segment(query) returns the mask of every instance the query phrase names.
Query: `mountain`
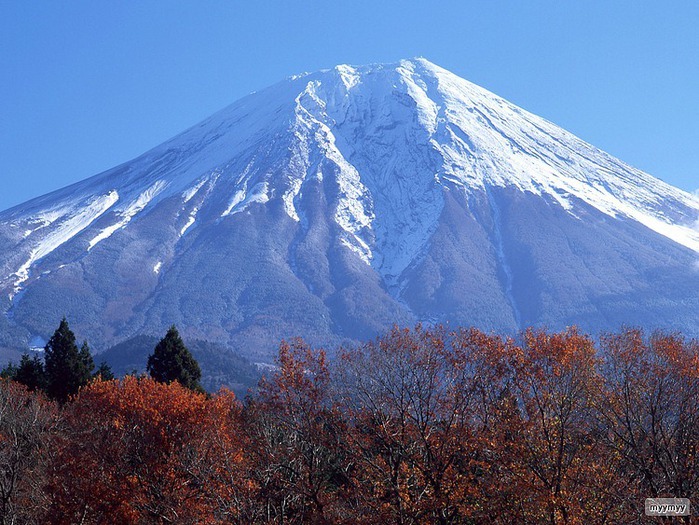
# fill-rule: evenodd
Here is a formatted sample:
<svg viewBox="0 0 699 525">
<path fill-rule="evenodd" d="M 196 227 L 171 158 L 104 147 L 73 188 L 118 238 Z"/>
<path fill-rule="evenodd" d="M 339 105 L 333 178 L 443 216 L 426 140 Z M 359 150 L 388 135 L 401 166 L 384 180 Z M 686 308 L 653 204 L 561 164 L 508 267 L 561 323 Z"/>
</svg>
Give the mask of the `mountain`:
<svg viewBox="0 0 699 525">
<path fill-rule="evenodd" d="M 64 314 L 78 334 L 102 349 L 140 334 L 162 334 L 174 322 L 185 337 L 224 344 L 257 361 L 269 362 L 280 339 L 300 335 L 315 343 L 329 345 L 369 338 L 392 324 L 447 322 L 512 333 L 531 324 L 555 329 L 573 323 L 594 333 L 626 323 L 699 335 L 699 198 L 669 185 L 593 147 L 564 130 L 421 58 L 388 65 L 348 66 L 297 76 L 248 96 L 138 158 L 86 180 L 0 213 L 0 346 L 12 348 L 49 335 Z"/>
</svg>

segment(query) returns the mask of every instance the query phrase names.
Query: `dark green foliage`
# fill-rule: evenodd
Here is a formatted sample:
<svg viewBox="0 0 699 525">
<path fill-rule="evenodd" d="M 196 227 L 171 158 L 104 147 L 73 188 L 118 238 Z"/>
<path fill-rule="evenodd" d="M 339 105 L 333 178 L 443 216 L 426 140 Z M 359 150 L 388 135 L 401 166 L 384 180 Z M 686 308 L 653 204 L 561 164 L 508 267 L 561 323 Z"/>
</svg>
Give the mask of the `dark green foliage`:
<svg viewBox="0 0 699 525">
<path fill-rule="evenodd" d="M 243 399 L 251 389 L 255 388 L 261 376 L 259 369 L 247 359 L 223 344 L 197 340 L 188 340 L 187 347 L 200 366 L 202 374 L 201 385 L 209 392 L 216 392 L 222 387 L 226 387 L 234 392 L 239 399 Z M 113 346 L 99 356 L 109 365 L 116 377 L 122 377 L 126 375 L 137 375 L 145 371 L 148 356 L 159 341 L 155 336 L 139 335 Z"/>
<path fill-rule="evenodd" d="M 45 347 L 45 367 L 47 378 L 47 392 L 50 397 L 64 403 L 71 396 L 77 393 L 79 389 L 91 380 L 94 363 L 86 342 L 78 349 L 74 333 L 71 331 L 65 318 L 63 318 L 59 326 Z"/>
<path fill-rule="evenodd" d="M 94 378 L 99 378 L 104 381 L 109 381 L 115 379 L 115 377 L 110 366 L 103 360 L 100 365 L 94 374 Z"/>
<path fill-rule="evenodd" d="M 47 380 L 44 364 L 38 356 L 31 358 L 26 353 L 22 357 L 13 379 L 18 382 L 25 385 L 30 391 L 41 390 L 46 390 Z"/>
<path fill-rule="evenodd" d="M 14 379 L 16 375 L 17 371 L 17 367 L 14 363 L 10 362 L 0 371 L 0 378 L 5 379 Z"/>
<path fill-rule="evenodd" d="M 199 382 L 201 378 L 201 370 L 197 362 L 184 344 L 174 324 L 162 340 L 156 346 L 153 353 L 148 357 L 147 370 L 156 381 L 166 383 L 177 381 L 187 388 L 197 391 L 204 391 Z"/>
<path fill-rule="evenodd" d="M 79 357 L 82 364 L 85 370 L 90 371 L 90 378 L 92 371 L 95 367 L 94 361 L 87 341 L 84 341 L 79 353 Z"/>
</svg>

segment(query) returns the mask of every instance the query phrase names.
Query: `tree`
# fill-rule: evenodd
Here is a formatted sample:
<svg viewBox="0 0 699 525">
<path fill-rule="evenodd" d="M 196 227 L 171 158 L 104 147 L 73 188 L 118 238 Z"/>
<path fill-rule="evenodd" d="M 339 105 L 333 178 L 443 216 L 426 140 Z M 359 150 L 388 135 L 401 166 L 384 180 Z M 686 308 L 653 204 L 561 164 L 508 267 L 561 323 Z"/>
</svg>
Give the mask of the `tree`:
<svg viewBox="0 0 699 525">
<path fill-rule="evenodd" d="M 84 341 L 81 347 L 79 354 L 80 361 L 84 369 L 91 378 L 91 374 L 95 367 L 94 360 L 88 345 L 88 341 Z"/>
<path fill-rule="evenodd" d="M 49 488 L 52 498 L 51 523 L 107 523 L 176 523 L 180 524 L 219 523 L 249 523 L 238 520 L 235 502 L 244 499 L 238 495 L 244 482 L 238 468 L 244 459 L 238 439 L 239 408 L 233 394 L 223 390 L 211 398 L 190 390 L 175 382 L 161 383 L 149 378 L 127 377 L 116 381 L 94 381 L 80 392 L 65 409 L 65 440 L 57 448 Z"/>
<path fill-rule="evenodd" d="M 65 316 L 45 347 L 45 367 L 47 379 L 47 392 L 50 397 L 63 403 L 91 380 L 94 364 L 86 341 L 80 350 L 77 348 L 75 334 L 71 331 Z"/>
<path fill-rule="evenodd" d="M 199 382 L 201 378 L 201 370 L 197 362 L 184 344 L 174 324 L 162 340 L 156 346 L 153 353 L 148 358 L 147 369 L 152 378 L 159 382 L 168 383 L 176 381 L 187 388 L 196 391 L 204 391 Z"/>
<path fill-rule="evenodd" d="M 282 342 L 277 363 L 279 368 L 270 378 L 261 380 L 259 396 L 247 403 L 244 412 L 244 429 L 249 438 L 249 454 L 252 468 L 250 475 L 257 488 L 256 503 L 260 513 L 247 512 L 250 522 L 322 524 L 341 523 L 341 516 L 352 516 L 353 521 L 357 523 L 357 511 L 351 508 L 352 497 L 347 497 L 349 464 L 344 453 L 344 427 L 340 413 L 332 407 L 329 395 L 330 372 L 324 351 L 313 349 L 299 338 L 290 343 Z"/>
<path fill-rule="evenodd" d="M 31 358 L 26 353 L 22 357 L 14 375 L 11 379 L 25 385 L 31 391 L 40 390 L 45 391 L 47 379 L 44 365 L 41 359 L 37 356 Z"/>
<path fill-rule="evenodd" d="M 0 378 L 5 379 L 14 379 L 17 372 L 18 368 L 13 362 L 9 362 L 0 372 Z"/>
<path fill-rule="evenodd" d="M 699 368 L 699 342 L 685 340 L 679 336 L 657 333 L 648 338 L 640 329 L 627 329 L 617 334 L 607 334 L 602 337 L 601 346 L 604 357 L 602 372 L 605 380 L 603 401 L 597 411 L 603 443 L 621 460 L 616 478 L 629 480 L 615 503 L 626 506 L 628 515 L 642 513 L 642 501 L 648 494 L 658 497 L 686 497 L 694 500 L 699 492 Z"/>
<path fill-rule="evenodd" d="M 44 488 L 51 470 L 50 463 L 60 428 L 60 416 L 56 403 L 49 400 L 41 393 L 29 391 L 26 387 L 15 382 L 4 379 L 0 381 L 0 524 L 38 524 L 47 522 L 45 514 L 50 502 L 50 496 Z"/>
<path fill-rule="evenodd" d="M 104 360 L 98 368 L 94 374 L 93 378 L 98 378 L 104 381 L 109 381 L 115 379 L 115 377 L 111 368 Z"/>
<path fill-rule="evenodd" d="M 475 504 L 474 474 L 479 468 L 478 443 L 473 420 L 475 412 L 474 385 L 480 371 L 473 361 L 475 343 L 489 339 L 475 330 L 471 333 L 451 334 L 441 327 L 426 329 L 419 325 L 412 330 L 395 328 L 375 341 L 341 353 L 341 367 L 336 374 L 343 413 L 349 416 L 351 423 L 348 441 L 355 467 L 353 474 L 357 484 L 363 523 L 465 523 L 480 505 Z"/>
<path fill-rule="evenodd" d="M 593 341 L 573 327 L 558 333 L 529 329 L 523 334 L 523 345 L 510 347 L 508 360 L 512 375 L 511 388 L 515 409 L 499 421 L 496 437 L 497 462 L 509 472 L 509 488 L 504 491 L 510 502 L 508 507 L 513 521 L 532 523 L 585 523 L 622 522 L 606 495 L 613 479 L 608 469 L 612 463 L 600 441 L 594 422 L 595 407 L 599 404 L 596 396 L 602 382 L 597 369 L 598 361 Z"/>
</svg>

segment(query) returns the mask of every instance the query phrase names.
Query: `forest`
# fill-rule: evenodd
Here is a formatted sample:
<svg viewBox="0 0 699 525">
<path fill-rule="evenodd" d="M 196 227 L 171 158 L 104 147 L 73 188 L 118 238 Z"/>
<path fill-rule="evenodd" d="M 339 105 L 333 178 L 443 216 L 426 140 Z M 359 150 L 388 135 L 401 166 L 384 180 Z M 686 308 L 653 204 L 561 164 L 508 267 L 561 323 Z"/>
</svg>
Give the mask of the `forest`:
<svg viewBox="0 0 699 525">
<path fill-rule="evenodd" d="M 365 344 L 333 351 L 333 359 L 299 339 L 280 344 L 276 370 L 267 373 L 256 390 L 241 400 L 225 388 L 209 394 L 199 386 L 196 368 L 177 334 L 168 333 L 149 358 L 148 373 L 111 380 L 108 373 L 83 373 L 74 393 L 23 381 L 12 368 L 0 382 L 0 523 L 5 524 L 166 524 L 583 524 L 654 523 L 659 519 L 643 516 L 646 497 L 685 497 L 699 503 L 699 344 L 678 334 L 648 333 L 630 327 L 594 339 L 574 328 L 558 332 L 529 329 L 515 339 L 468 328 L 418 327 L 396 328 Z M 170 370 L 158 347 L 179 356 L 179 371 Z M 72 341 L 71 352 L 86 363 L 86 353 Z"/>
</svg>

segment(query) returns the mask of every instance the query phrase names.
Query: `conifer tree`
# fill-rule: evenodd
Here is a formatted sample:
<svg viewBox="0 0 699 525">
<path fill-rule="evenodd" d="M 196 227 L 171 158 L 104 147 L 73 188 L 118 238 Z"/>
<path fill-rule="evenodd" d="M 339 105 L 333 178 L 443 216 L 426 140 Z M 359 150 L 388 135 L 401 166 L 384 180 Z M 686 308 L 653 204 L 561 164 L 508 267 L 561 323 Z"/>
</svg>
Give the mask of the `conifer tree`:
<svg viewBox="0 0 699 525">
<path fill-rule="evenodd" d="M 30 391 L 46 389 L 47 379 L 44 364 L 38 356 L 31 358 L 25 353 L 22 357 L 14 375 L 13 379 L 18 382 L 25 385 Z"/>
<path fill-rule="evenodd" d="M 84 341 L 79 353 L 80 360 L 83 367 L 83 372 L 85 375 L 85 385 L 92 377 L 92 372 L 95 367 L 94 361 L 87 341 Z"/>
<path fill-rule="evenodd" d="M 86 341 L 79 351 L 75 336 L 70 329 L 65 316 L 45 347 L 45 367 L 47 379 L 47 394 L 60 402 L 64 402 L 90 381 L 94 364 Z"/>
<path fill-rule="evenodd" d="M 104 360 L 100 365 L 95 372 L 93 377 L 98 378 L 104 381 L 109 381 L 115 379 L 115 377 L 111 368 Z"/>
<path fill-rule="evenodd" d="M 199 383 L 201 372 L 199 365 L 184 344 L 174 324 L 162 340 L 156 346 L 153 353 L 148 358 L 147 369 L 153 379 L 159 382 L 168 383 L 175 381 L 192 390 L 204 391 Z"/>
<path fill-rule="evenodd" d="M 17 372 L 18 368 L 13 362 L 9 362 L 0 372 L 0 378 L 14 380 Z"/>
</svg>

